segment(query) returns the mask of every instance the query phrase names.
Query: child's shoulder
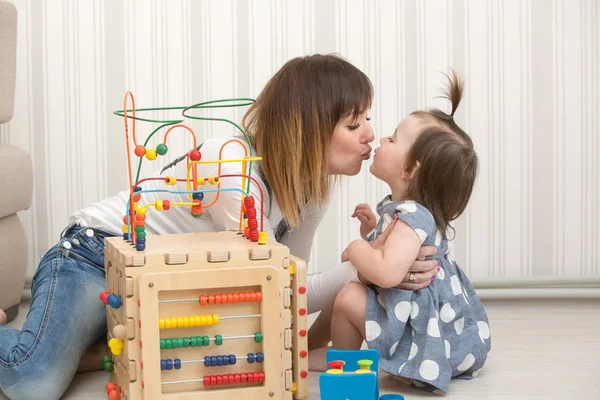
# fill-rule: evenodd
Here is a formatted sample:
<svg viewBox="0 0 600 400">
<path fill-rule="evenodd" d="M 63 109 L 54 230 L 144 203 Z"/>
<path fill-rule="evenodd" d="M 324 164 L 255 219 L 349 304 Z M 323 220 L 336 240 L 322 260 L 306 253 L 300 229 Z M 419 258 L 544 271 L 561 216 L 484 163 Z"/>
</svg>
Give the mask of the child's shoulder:
<svg viewBox="0 0 600 400">
<path fill-rule="evenodd" d="M 431 241 L 435 240 L 438 229 L 433 216 L 429 209 L 417 202 L 409 200 L 404 200 L 395 202 L 395 212 L 397 217 L 409 225 L 418 233 L 422 240 L 422 243 L 426 245 Z"/>
</svg>

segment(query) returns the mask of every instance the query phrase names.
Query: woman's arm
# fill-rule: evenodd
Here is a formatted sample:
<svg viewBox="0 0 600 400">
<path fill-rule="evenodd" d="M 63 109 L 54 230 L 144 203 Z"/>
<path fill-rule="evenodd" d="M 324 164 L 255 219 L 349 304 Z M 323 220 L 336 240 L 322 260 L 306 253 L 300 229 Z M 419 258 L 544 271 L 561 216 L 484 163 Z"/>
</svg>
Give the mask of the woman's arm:
<svg viewBox="0 0 600 400">
<path fill-rule="evenodd" d="M 300 223 L 298 227 L 283 235 L 279 242 L 285 245 L 290 249 L 290 253 L 295 256 L 304 260 L 308 265 L 312 248 L 313 241 L 317 230 L 325 215 L 327 209 L 327 205 L 320 207 L 311 207 L 306 215 L 300 218 Z"/>
</svg>

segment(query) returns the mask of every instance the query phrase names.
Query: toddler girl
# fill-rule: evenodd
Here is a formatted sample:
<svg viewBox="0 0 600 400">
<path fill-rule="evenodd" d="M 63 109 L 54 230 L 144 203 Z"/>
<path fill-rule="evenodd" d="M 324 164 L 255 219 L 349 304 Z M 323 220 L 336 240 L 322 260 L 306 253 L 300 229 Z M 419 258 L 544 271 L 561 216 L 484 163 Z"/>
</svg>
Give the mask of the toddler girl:
<svg viewBox="0 0 600 400">
<path fill-rule="evenodd" d="M 364 338 L 368 347 L 379 351 L 381 369 L 420 389 L 436 393 L 447 392 L 451 378 L 472 379 L 482 367 L 491 348 L 489 322 L 485 311 L 466 275 L 449 256 L 447 231 L 453 229 L 449 224 L 465 210 L 472 192 L 478 169 L 478 160 L 471 139 L 455 122 L 453 117 L 462 95 L 462 83 L 452 72 L 446 96 L 452 103 L 450 115 L 438 110 L 415 112 L 400 122 L 392 136 L 383 138 L 375 152 L 371 169 L 372 174 L 387 183 L 392 192 L 377 205 L 378 223 L 374 226 L 375 217 L 367 207 L 357 207 L 356 213 L 361 221 L 361 233 L 369 232 L 366 239 L 352 242 L 344 252 L 341 259 L 354 265 L 365 284 L 352 283 L 344 287 L 336 297 L 331 326 L 333 347 L 339 349 L 360 349 Z M 423 289 L 412 291 L 395 288 L 404 278 L 423 245 L 434 245 L 437 250 L 438 273 L 432 284 Z M 410 274 L 408 281 L 414 280 L 414 275 Z"/>
</svg>

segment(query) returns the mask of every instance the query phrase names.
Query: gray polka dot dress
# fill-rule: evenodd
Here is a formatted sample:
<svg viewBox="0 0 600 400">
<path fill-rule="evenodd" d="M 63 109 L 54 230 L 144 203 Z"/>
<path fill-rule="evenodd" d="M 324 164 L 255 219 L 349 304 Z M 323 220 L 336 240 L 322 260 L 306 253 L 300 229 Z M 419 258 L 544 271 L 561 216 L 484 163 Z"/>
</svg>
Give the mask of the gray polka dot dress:
<svg viewBox="0 0 600 400">
<path fill-rule="evenodd" d="M 424 289 L 413 291 L 372 286 L 367 287 L 366 340 L 368 347 L 380 351 L 380 367 L 388 373 L 412 381 L 411 385 L 422 390 L 443 394 L 447 392 L 451 378 L 472 379 L 483 366 L 491 347 L 490 329 L 487 315 L 467 276 L 450 257 L 447 238 L 438 231 L 432 215 L 426 208 L 413 201 L 392 201 L 389 195 L 377 205 L 377 211 L 380 217 L 376 229 L 365 238 L 371 242 L 388 227 L 394 215 L 411 226 L 420 237 L 423 244 L 436 246 L 440 269 L 434 282 Z"/>
</svg>

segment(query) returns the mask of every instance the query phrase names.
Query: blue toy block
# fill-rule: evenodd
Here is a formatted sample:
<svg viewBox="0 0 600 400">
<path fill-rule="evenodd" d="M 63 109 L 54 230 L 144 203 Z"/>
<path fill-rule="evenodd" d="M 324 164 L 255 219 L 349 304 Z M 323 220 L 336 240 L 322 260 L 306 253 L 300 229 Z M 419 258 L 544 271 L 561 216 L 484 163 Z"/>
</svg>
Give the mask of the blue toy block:
<svg viewBox="0 0 600 400">
<path fill-rule="evenodd" d="M 378 375 L 378 368 L 379 352 L 373 349 L 365 350 L 342 350 L 332 349 L 327 352 L 326 358 L 328 364 L 333 361 L 343 361 L 342 373 L 334 373 L 328 372 L 321 374 L 319 382 L 320 386 L 321 400 L 379 400 Z M 355 373 L 360 369 L 359 360 L 368 360 L 372 362 L 369 368 L 371 373 Z"/>
</svg>

